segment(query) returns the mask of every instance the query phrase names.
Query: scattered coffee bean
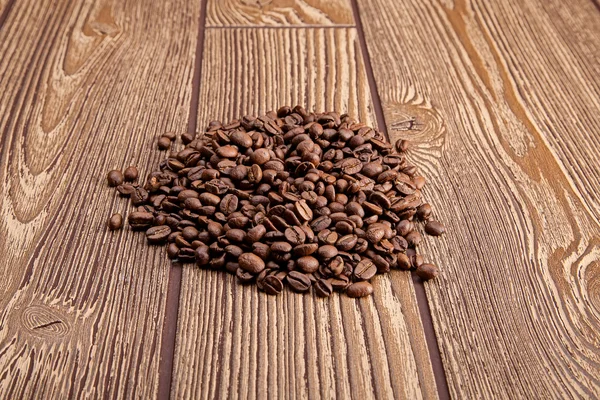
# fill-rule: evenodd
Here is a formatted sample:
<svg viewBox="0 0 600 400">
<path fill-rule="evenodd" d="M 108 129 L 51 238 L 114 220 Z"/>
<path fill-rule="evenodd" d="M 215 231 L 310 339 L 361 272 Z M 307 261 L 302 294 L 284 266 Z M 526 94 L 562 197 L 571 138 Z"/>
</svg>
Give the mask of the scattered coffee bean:
<svg viewBox="0 0 600 400">
<path fill-rule="evenodd" d="M 131 166 L 127 168 L 126 168 L 123 174 L 125 182 L 126 181 L 131 182 L 135 181 L 138 177 L 139 173 L 136 167 L 132 166 Z"/>
<path fill-rule="evenodd" d="M 127 183 L 137 181 L 139 173 L 135 167 L 128 167 L 125 172 L 111 171 L 107 178 L 122 196 L 129 196 L 137 211 L 130 213 L 128 220 L 133 230 L 145 230 L 148 242 L 152 244 L 166 243 L 168 258 L 184 263 L 195 261 L 199 267 L 221 270 L 234 274 L 240 283 L 255 283 L 260 290 L 273 295 L 280 293 L 285 285 L 297 292 L 308 292 L 312 286 L 316 296 L 327 297 L 334 291 L 345 291 L 349 297 L 365 297 L 373 292 L 369 279 L 392 269 L 414 270 L 425 280 L 437 275 L 437 267 L 427 263 L 415 250 L 422 240 L 416 221 L 425 221 L 425 233 L 436 236 L 445 233 L 444 225 L 431 219 L 431 206 L 423 201 L 421 191 L 426 181 L 406 159 L 407 141 L 398 141 L 395 148 L 376 130 L 357 123 L 348 116 L 335 113 L 314 114 L 301 107 L 283 107 L 262 117 L 246 116 L 229 123 L 212 121 L 203 135 L 187 133 L 180 136 L 185 148 L 172 152 L 148 177 L 144 184 Z M 169 150 L 177 135 L 171 132 L 161 136 L 157 142 L 160 149 Z M 110 230 L 123 226 L 116 213 L 108 222 Z"/>
<path fill-rule="evenodd" d="M 116 187 L 122 184 L 124 180 L 123 174 L 118 170 L 112 170 L 108 173 L 107 177 L 108 185 L 111 187 Z"/>
<path fill-rule="evenodd" d="M 121 214 L 117 213 L 114 213 L 110 218 L 108 222 L 108 228 L 112 231 L 117 230 L 122 228 L 123 224 L 123 218 Z"/>
</svg>

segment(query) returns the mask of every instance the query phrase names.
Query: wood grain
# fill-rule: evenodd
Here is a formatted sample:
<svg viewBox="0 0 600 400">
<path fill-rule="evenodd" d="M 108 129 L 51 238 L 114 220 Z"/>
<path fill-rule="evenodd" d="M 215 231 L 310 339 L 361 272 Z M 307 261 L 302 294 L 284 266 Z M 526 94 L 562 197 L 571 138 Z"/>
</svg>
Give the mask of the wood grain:
<svg viewBox="0 0 600 400">
<path fill-rule="evenodd" d="M 408 274 L 398 271 L 375 280 L 376 294 L 371 298 L 357 301 L 337 294 L 326 300 L 309 295 L 303 296 L 287 291 L 274 298 L 258 292 L 255 287 L 241 286 L 230 276 L 189 266 L 184 268 L 172 393 L 173 398 L 356 398 L 438 398 L 412 285 Z M 205 127 L 212 118 L 228 120 L 246 113 L 260 114 L 283 104 L 305 104 L 310 109 L 348 111 L 367 123 L 373 124 L 370 95 L 354 29 L 339 29 L 211 30 L 206 32 L 198 126 Z"/>
<path fill-rule="evenodd" d="M 257 27 L 272 26 L 299 26 L 312 25 L 326 26 L 339 25 L 354 25 L 352 10 L 349 0 L 208 0 L 207 9 L 207 26 L 253 26 Z"/>
<path fill-rule="evenodd" d="M 597 54 L 600 45 L 599 16 L 590 3 L 577 2 L 566 9 L 558 2 L 491 2 L 359 0 L 360 11 L 388 129 L 394 138 L 407 138 L 416 143 L 410 158 L 421 167 L 430 182 L 425 192 L 435 207 L 435 216 L 447 223 L 449 234 L 441 241 L 427 241 L 423 249 L 443 270 L 440 278 L 425 284 L 452 397 L 459 398 L 594 398 L 600 397 L 600 235 L 597 200 L 599 99 Z"/>
<path fill-rule="evenodd" d="M 187 124 L 199 10 L 197 2 L 165 2 L 141 3 L 104 0 L 96 2 L 72 1 L 16 1 L 0 33 L 0 139 L 0 379 L 0 398 L 153 398 L 157 388 L 160 346 L 169 265 L 163 248 L 148 248 L 142 235 L 129 232 L 109 233 L 104 224 L 112 212 L 128 213 L 126 203 L 106 186 L 105 173 L 111 168 L 138 165 L 143 176 L 164 156 L 154 149 L 157 135 L 167 130 L 184 129 Z"/>
</svg>

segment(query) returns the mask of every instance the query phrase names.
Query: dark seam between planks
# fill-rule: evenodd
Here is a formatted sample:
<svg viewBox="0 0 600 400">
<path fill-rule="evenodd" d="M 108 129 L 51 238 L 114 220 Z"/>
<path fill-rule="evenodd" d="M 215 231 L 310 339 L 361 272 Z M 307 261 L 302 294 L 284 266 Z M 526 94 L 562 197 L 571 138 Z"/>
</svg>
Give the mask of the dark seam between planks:
<svg viewBox="0 0 600 400">
<path fill-rule="evenodd" d="M 169 279 L 165 309 L 165 317 L 160 352 L 158 394 L 158 399 L 169 399 L 171 393 L 177 331 L 178 331 L 178 316 L 182 279 L 183 265 L 174 262 L 169 271 Z M 204 50 L 204 37 L 205 29 L 207 0 L 200 0 L 201 4 L 200 8 L 199 23 L 194 64 L 194 72 L 192 86 L 192 97 L 190 103 L 190 107 L 187 132 L 195 133 L 197 126 L 197 115 L 199 99 L 203 56 Z"/>
<path fill-rule="evenodd" d="M 598 0 L 591 0 L 594 5 L 599 12 L 600 12 L 600 1 Z"/>
<path fill-rule="evenodd" d="M 433 371 L 439 398 L 443 400 L 450 399 L 448 384 L 441 358 L 430 309 L 423 283 L 421 279 L 412 274 L 414 288 L 418 307 Z M 374 74 L 369 55 L 363 28 L 362 21 L 360 17 L 357 0 L 351 0 L 358 36 L 372 99 L 374 111 L 376 115 L 378 127 L 390 141 L 382 107 L 381 99 L 377 90 Z"/>
<path fill-rule="evenodd" d="M 9 0 L 6 5 L 4 9 L 0 15 L 0 30 L 2 29 L 10 11 L 15 3 L 15 0 Z"/>
<path fill-rule="evenodd" d="M 323 29 L 352 28 L 356 28 L 356 25 L 349 24 L 331 25 L 276 25 L 272 26 L 258 25 L 226 25 L 220 26 L 216 25 L 212 26 L 206 26 L 205 29 L 254 29 L 259 30 L 282 29 Z"/>
</svg>

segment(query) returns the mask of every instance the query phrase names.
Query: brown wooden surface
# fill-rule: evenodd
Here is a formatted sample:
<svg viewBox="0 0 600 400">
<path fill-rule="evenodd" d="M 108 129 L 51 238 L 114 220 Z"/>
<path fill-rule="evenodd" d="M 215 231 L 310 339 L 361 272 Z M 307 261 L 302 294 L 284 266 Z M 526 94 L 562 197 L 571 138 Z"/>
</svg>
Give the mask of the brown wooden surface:
<svg viewBox="0 0 600 400">
<path fill-rule="evenodd" d="M 598 204 L 600 98 L 597 60 L 600 48 L 600 15 L 590 2 L 578 1 L 566 8 L 560 2 L 437 2 L 377 0 L 360 0 L 360 11 L 388 128 L 394 138 L 407 138 L 417 143 L 411 157 L 424 171 L 431 182 L 424 192 L 435 206 L 435 215 L 449 225 L 446 240 L 426 242 L 426 253 L 443 267 L 440 278 L 425 284 L 451 393 L 455 398 L 597 398 L 600 394 L 600 284 Z M 394 123 L 415 117 L 418 124 L 415 130 L 393 130 Z M 380 9 L 388 10 L 387 17 L 381 18 Z"/>
<path fill-rule="evenodd" d="M 106 170 L 136 164 L 145 175 L 163 156 L 155 149 L 156 135 L 170 129 L 185 129 L 188 115 L 199 9 L 198 3 L 179 2 L 126 3 L 118 1 L 83 2 L 15 1 L 0 32 L 0 278 L 0 399 L 39 398 L 152 398 L 157 390 L 160 348 L 169 267 L 163 249 L 146 247 L 143 235 L 129 232 L 109 233 L 104 224 L 112 212 L 126 212 L 126 202 L 106 186 Z"/>
<path fill-rule="evenodd" d="M 318 26 L 341 25 L 354 25 L 350 0 L 208 0 L 206 22 L 207 27 L 216 26 L 242 26 L 247 27 L 254 26 L 258 27 L 267 26 L 299 26 L 313 25 Z"/>
<path fill-rule="evenodd" d="M 406 273 L 396 271 L 375 280 L 375 296 L 358 301 L 336 295 L 326 300 L 289 293 L 274 298 L 237 284 L 231 276 L 184 266 L 179 293 L 178 268 L 171 274 L 164 248 L 147 247 L 142 234 L 107 232 L 104 224 L 110 213 L 130 211 L 105 183 L 105 172 L 111 168 L 138 165 L 143 176 L 165 156 L 154 147 L 158 134 L 197 123 L 200 130 L 212 119 L 227 119 L 248 113 L 257 115 L 285 103 L 350 113 L 373 125 L 380 105 L 391 139 L 408 138 L 416 144 L 409 155 L 429 181 L 424 193 L 450 232 L 441 240 L 426 239 L 422 251 L 442 268 L 440 278 L 424 284 L 451 396 L 457 398 L 600 398 L 600 166 L 600 7 L 591 0 L 560 1 L 408 0 L 214 0 L 145 2 L 0 0 L 0 368 L 0 398 L 155 398 L 163 395 L 175 398 L 435 398 L 445 393 L 434 381 L 435 350 L 424 343 L 426 305 Z M 364 59 L 359 44 L 363 32 L 369 59 Z M 376 82 L 369 85 L 370 66 Z"/>
<path fill-rule="evenodd" d="M 363 399 L 376 397 L 413 398 L 436 398 L 437 394 L 411 281 L 407 273 L 398 271 L 375 280 L 376 296 L 359 301 L 339 296 L 324 300 L 312 295 L 301 296 L 286 290 L 277 298 L 258 292 L 254 286 L 240 286 L 233 277 L 189 266 L 184 267 L 172 398 L 213 398 L 217 396 L 237 398 L 281 398 L 287 396 L 298 398 L 319 394 L 322 398 Z M 326 110 L 334 109 L 350 113 L 373 125 L 370 95 L 355 29 L 312 29 L 209 29 L 206 33 L 198 114 L 199 129 L 205 128 L 212 119 L 228 120 L 247 114 L 260 115 L 283 104 L 305 104 L 309 109 Z M 257 56 L 256 49 L 264 49 Z"/>
</svg>

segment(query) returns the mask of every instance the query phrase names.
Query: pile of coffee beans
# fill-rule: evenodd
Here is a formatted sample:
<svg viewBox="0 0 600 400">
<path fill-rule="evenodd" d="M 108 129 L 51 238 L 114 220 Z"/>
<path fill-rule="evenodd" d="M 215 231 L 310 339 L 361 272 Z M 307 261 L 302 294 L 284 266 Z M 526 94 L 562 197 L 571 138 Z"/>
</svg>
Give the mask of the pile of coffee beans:
<svg viewBox="0 0 600 400">
<path fill-rule="evenodd" d="M 432 207 L 423 201 L 421 193 L 425 180 L 407 160 L 408 141 L 399 141 L 394 148 L 380 132 L 354 120 L 349 116 L 330 112 L 315 114 L 299 106 L 293 108 L 286 106 L 260 117 L 248 116 L 225 124 L 214 120 L 202 135 L 185 134 L 180 136 L 185 148 L 171 153 L 147 179 L 143 185 L 133 183 L 138 177 L 138 170 L 131 166 L 124 171 L 110 171 L 107 182 L 137 207 L 127 218 L 131 229 L 144 230 L 149 244 L 166 244 L 168 257 L 183 263 L 195 263 L 201 268 L 228 271 L 244 284 L 255 283 L 260 290 L 273 295 L 281 292 L 285 285 L 297 292 L 308 292 L 311 288 L 319 296 L 327 297 L 334 291 L 344 292 L 351 297 L 363 297 L 373 293 L 370 279 L 391 269 L 413 270 L 425 280 L 438 275 L 437 266 L 426 262 L 415 250 L 423 239 L 416 224 L 423 221 L 426 234 L 438 236 L 445 232 L 444 225 L 431 219 Z M 160 136 L 158 147 L 164 150 L 170 149 L 177 136 L 170 133 Z M 111 230 L 120 229 L 123 223 L 122 215 L 114 214 L 107 223 Z"/>
</svg>

